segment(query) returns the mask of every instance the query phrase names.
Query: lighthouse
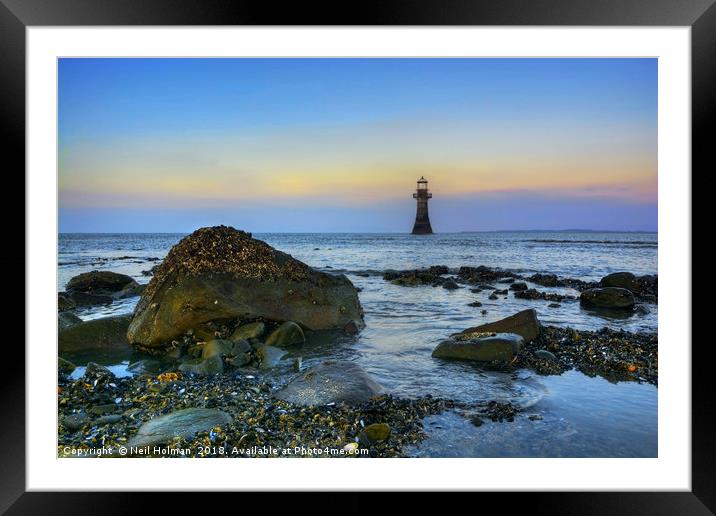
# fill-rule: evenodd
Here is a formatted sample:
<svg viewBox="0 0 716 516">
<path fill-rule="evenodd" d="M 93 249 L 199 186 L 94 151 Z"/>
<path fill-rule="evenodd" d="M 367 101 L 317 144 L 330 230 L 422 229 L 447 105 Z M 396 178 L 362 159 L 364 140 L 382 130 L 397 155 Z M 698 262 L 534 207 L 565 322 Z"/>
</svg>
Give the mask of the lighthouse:
<svg viewBox="0 0 716 516">
<path fill-rule="evenodd" d="M 422 176 L 417 182 L 417 189 L 415 193 L 413 193 L 413 197 L 417 202 L 417 208 L 416 217 L 413 229 L 412 234 L 433 234 L 428 213 L 428 199 L 432 198 L 432 193 L 428 193 L 428 181 Z"/>
</svg>

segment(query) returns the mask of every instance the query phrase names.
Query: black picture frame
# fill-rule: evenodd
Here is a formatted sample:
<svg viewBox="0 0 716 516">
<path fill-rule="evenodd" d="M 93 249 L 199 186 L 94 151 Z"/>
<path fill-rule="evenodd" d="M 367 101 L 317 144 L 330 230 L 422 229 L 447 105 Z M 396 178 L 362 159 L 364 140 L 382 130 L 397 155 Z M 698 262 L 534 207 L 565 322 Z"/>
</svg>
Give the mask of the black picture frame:
<svg viewBox="0 0 716 516">
<path fill-rule="evenodd" d="M 692 112 L 692 169 L 706 176 L 713 146 L 709 136 L 714 133 L 716 107 L 716 7 L 713 0 L 439 0 L 363 2 L 358 4 L 326 3 L 281 3 L 211 0 L 0 0 L 0 67 L 2 95 L 0 99 L 1 122 L 3 127 L 5 163 L 13 162 L 18 170 L 25 168 L 25 28 L 34 26 L 129 25 L 563 25 L 586 26 L 687 26 L 691 28 Z M 532 513 L 569 514 L 712 514 L 716 507 L 716 454 L 714 417 L 716 406 L 709 379 L 711 366 L 707 357 L 709 341 L 692 347 L 692 492 L 596 493 L 509 493 L 510 501 L 529 506 Z M 127 513 L 138 508 L 137 498 L 119 493 L 25 493 L 25 359 L 16 353 L 16 368 L 2 373 L 3 422 L 0 426 L 1 463 L 0 510 L 13 514 Z M 359 495 L 353 494 L 339 502 L 343 508 L 359 507 Z M 7 267 L 19 269 L 21 257 L 15 256 L 4 261 Z M 502 495 L 480 494 L 482 503 L 487 503 Z M 185 497 L 174 495 L 174 503 L 184 504 Z M 26 277 L 32 272 L 24 264 Z"/>
</svg>

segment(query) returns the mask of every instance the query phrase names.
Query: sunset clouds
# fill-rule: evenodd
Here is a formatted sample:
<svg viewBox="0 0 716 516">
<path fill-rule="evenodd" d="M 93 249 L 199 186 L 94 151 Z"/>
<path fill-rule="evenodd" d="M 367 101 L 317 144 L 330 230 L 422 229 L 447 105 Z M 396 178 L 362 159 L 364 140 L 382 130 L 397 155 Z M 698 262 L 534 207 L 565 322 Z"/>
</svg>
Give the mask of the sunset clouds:
<svg viewBox="0 0 716 516">
<path fill-rule="evenodd" d="M 573 211 L 582 202 L 651 213 L 639 222 L 650 227 L 634 228 L 625 219 L 625 229 L 656 229 L 657 170 L 656 59 L 413 59 L 307 60 L 303 59 L 117 60 L 61 60 L 59 71 L 59 191 L 61 231 L 83 231 L 81 213 L 106 219 L 107 231 L 118 231 L 116 213 L 126 210 L 126 220 L 135 220 L 131 213 L 150 210 L 192 211 L 206 217 L 234 217 L 226 223 L 240 224 L 250 216 L 256 230 L 279 230 L 276 206 L 291 206 L 294 230 L 317 231 L 310 212 L 320 204 L 328 217 L 351 217 L 355 213 L 401 202 L 413 210 L 410 194 L 418 177 L 427 176 L 436 200 L 463 205 L 467 211 L 443 222 L 442 231 L 463 230 L 465 212 L 475 221 L 473 230 L 525 228 L 485 227 L 478 206 L 488 196 L 500 196 L 511 210 L 532 199 L 552 199 Z M 605 229 L 598 219 L 537 210 L 536 228 L 575 216 L 594 229 Z M 377 223 L 366 231 L 392 231 L 393 225 Z M 176 231 L 188 230 L 183 217 L 178 217 Z M 519 213 L 503 222 L 520 222 Z M 262 226 L 261 209 L 267 212 Z"/>
</svg>

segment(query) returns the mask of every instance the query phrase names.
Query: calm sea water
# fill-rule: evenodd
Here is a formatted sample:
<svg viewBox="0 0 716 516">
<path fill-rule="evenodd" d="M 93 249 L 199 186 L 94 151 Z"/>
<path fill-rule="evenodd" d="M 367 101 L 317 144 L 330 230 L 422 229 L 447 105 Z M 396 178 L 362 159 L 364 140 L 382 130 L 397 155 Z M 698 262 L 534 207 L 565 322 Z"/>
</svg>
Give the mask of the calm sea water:
<svg viewBox="0 0 716 516">
<path fill-rule="evenodd" d="M 411 451 L 415 456 L 534 457 L 652 457 L 657 455 L 657 388 L 639 383 L 612 383 L 575 372 L 545 378 L 526 371 L 508 374 L 484 371 L 477 364 L 435 360 L 429 355 L 437 343 L 449 334 L 480 323 L 492 321 L 529 307 L 535 308 L 542 323 L 594 330 L 606 326 L 640 332 L 657 330 L 658 306 L 649 304 L 649 314 L 613 319 L 582 310 L 577 302 L 563 302 L 560 308 L 548 308 L 549 301 L 509 299 L 488 300 L 489 291 L 475 294 L 465 288 L 453 291 L 430 287 L 399 287 L 382 280 L 381 273 L 387 269 L 408 269 L 438 265 L 457 268 L 463 265 L 499 267 L 526 273 L 541 272 L 594 281 L 611 272 L 626 270 L 639 274 L 657 274 L 657 235 L 653 233 L 543 232 L 495 232 L 418 236 L 391 234 L 257 234 L 253 235 L 318 269 L 346 274 L 361 290 L 360 298 L 366 314 L 366 329 L 356 337 L 314 337 L 293 355 L 302 355 L 305 365 L 329 357 L 356 360 L 393 394 L 404 396 L 435 395 L 475 404 L 494 399 L 510 401 L 524 408 L 524 414 L 540 414 L 540 421 L 519 417 L 512 423 L 486 423 L 478 428 L 453 411 L 425 420 L 429 438 Z M 151 278 L 141 273 L 157 263 L 150 260 L 163 257 L 184 234 L 61 234 L 59 240 L 58 290 L 62 290 L 72 276 L 89 270 L 104 269 L 129 274 L 143 284 Z M 106 307 L 87 309 L 77 314 L 86 319 L 132 311 L 137 297 Z M 119 374 L 125 374 L 126 360 L 99 357 Z M 288 363 L 271 373 L 280 381 L 291 373 Z M 536 287 L 541 290 L 578 294 L 568 289 Z M 484 304 L 480 309 L 466 306 L 477 299 Z"/>
</svg>

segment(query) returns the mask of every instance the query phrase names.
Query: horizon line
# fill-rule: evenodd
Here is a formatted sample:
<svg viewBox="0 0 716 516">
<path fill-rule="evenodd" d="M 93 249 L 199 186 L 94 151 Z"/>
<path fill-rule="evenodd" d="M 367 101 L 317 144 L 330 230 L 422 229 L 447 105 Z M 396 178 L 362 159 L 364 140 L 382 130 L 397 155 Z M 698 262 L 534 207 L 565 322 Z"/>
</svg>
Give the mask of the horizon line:
<svg viewBox="0 0 716 516">
<path fill-rule="evenodd" d="M 461 234 L 478 233 L 515 233 L 544 232 L 563 233 L 567 232 L 584 233 L 658 233 L 658 230 L 652 230 L 576 229 L 566 228 L 568 229 L 513 229 L 479 230 L 435 232 L 431 233 L 433 235 Z M 378 232 L 372 231 L 265 231 L 259 231 L 241 230 L 253 234 L 347 234 L 361 235 L 365 234 L 376 235 L 382 234 L 401 235 L 412 235 L 411 231 L 382 231 Z M 149 231 L 145 232 L 127 231 L 66 231 L 62 232 L 58 231 L 58 235 L 79 235 L 81 234 L 92 235 L 125 234 L 145 235 L 143 234 L 190 234 L 201 228 L 197 228 L 191 232 L 181 231 Z M 429 236 L 429 235 L 414 235 L 418 237 Z M 216 227 L 214 226 L 202 226 L 205 227 Z"/>
</svg>

